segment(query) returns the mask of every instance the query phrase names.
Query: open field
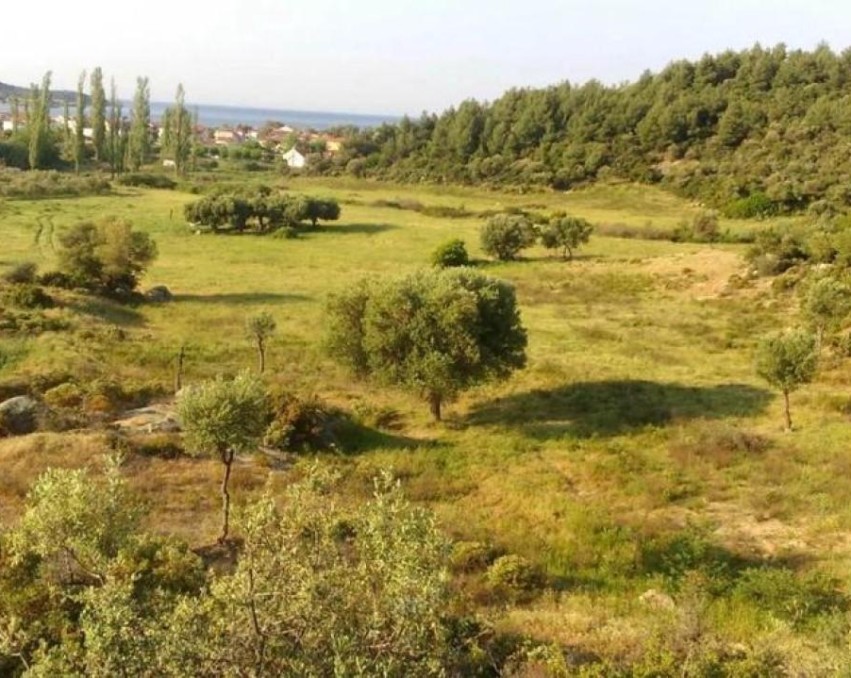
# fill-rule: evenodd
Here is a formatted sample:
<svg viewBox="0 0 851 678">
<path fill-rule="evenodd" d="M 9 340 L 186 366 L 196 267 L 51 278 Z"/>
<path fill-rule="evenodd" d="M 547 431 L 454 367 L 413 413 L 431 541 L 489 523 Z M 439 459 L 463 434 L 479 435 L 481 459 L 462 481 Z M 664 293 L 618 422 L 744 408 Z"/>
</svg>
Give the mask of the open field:
<svg viewBox="0 0 851 678">
<path fill-rule="evenodd" d="M 738 587 L 737 572 L 765 565 L 806 577 L 813 568 L 831 575 L 846 589 L 851 583 L 851 444 L 849 366 L 828 360 L 815 384 L 793 394 L 794 433 L 782 431 L 781 399 L 754 375 L 753 348 L 764 333 L 796 322 L 796 299 L 760 280 L 735 285 L 730 278 L 744 273 L 743 247 L 594 237 L 570 263 L 533 248 L 522 262 L 485 263 L 477 245 L 481 218 L 439 218 L 374 203 L 405 200 L 478 212 L 512 206 L 545 212 L 563 210 L 596 222 L 672 228 L 700 209 L 657 191 L 625 185 L 561 194 L 519 194 L 286 179 L 291 189 L 340 199 L 342 220 L 293 240 L 192 233 L 181 217 L 188 193 L 126 189 L 112 197 L 0 202 L 0 270 L 27 259 L 49 270 L 55 256 L 46 234 L 80 220 L 115 215 L 154 235 L 160 254 L 142 285 L 166 284 L 177 297 L 169 304 L 121 308 L 110 303 L 74 302 L 74 332 L 42 334 L 32 342 L 0 337 L 0 382 L 64 372 L 77 379 L 109 378 L 170 386 L 178 347 L 188 346 L 187 381 L 254 366 L 254 352 L 243 331 L 246 316 L 268 309 L 279 325 L 268 356 L 271 378 L 355 412 L 394 411 L 394 428 L 372 431 L 355 455 L 321 455 L 343 472 L 353 497 L 364 496 L 377 469 L 390 466 L 402 479 L 409 496 L 434 508 L 444 528 L 458 539 L 488 541 L 541 564 L 551 578 L 550 592 L 536 601 L 507 611 L 502 628 L 603 653 L 605 642 L 627 653 L 647 640 L 648 611 L 637 599 L 647 589 L 666 590 L 710 628 L 741 643 L 775 634 L 791 647 L 809 638 L 818 647 L 840 647 L 842 633 L 829 614 L 793 622 Z M 364 276 L 398 275 L 427 265 L 430 251 L 450 237 L 462 237 L 485 272 L 514 282 L 529 338 L 529 366 L 507 382 L 474 389 L 448 407 L 444 425 L 430 422 L 426 406 L 410 395 L 355 382 L 321 351 L 324 300 Z M 212 541 L 216 527 L 218 465 L 214 462 L 130 457 L 127 472 L 152 505 L 152 528 L 178 533 L 197 545 Z M 101 431 L 0 440 L 0 520 L 13 520 L 30 482 L 48 465 L 92 464 L 109 441 Z M 234 472 L 236 502 L 263 484 L 269 469 L 246 459 Z M 730 224 L 721 227 L 759 229 L 764 223 Z M 663 629 L 682 623 L 673 618 L 654 621 Z"/>
</svg>

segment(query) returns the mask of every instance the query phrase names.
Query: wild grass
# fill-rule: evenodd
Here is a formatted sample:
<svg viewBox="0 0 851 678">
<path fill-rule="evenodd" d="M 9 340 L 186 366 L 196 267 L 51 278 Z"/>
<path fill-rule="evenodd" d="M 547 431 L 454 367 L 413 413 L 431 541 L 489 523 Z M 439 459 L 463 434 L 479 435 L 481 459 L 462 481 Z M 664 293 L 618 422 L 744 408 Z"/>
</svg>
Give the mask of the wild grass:
<svg viewBox="0 0 851 678">
<path fill-rule="evenodd" d="M 254 348 L 244 335 L 245 317 L 268 310 L 278 323 L 268 354 L 269 379 L 299 393 L 314 394 L 352 413 L 363 425 L 356 453 L 319 455 L 345 475 L 350 501 L 368 494 L 376 470 L 391 466 L 411 496 L 433 508 L 447 531 L 457 538 L 487 542 L 539 564 L 549 577 L 551 594 L 507 614 L 502 627 L 544 640 L 580 645 L 589 652 L 627 658 L 646 645 L 653 614 L 636 599 L 647 588 L 663 589 L 686 612 L 697 591 L 707 600 L 698 620 L 720 639 L 759 644 L 782 619 L 723 573 L 782 562 L 801 583 L 813 569 L 838 574 L 837 591 L 847 591 L 851 520 L 851 430 L 846 389 L 851 369 L 844 360 L 826 364 L 817 382 L 792 395 L 796 431 L 783 432 L 780 400 L 754 373 L 752 352 L 762 333 L 796 322 L 796 299 L 762 284 L 729 285 L 731 276 L 743 273 L 742 246 L 693 244 L 594 236 L 573 262 L 564 262 L 535 247 L 514 263 L 487 262 L 478 245 L 479 217 L 441 216 L 384 205 L 380 201 L 401 201 L 473 212 L 514 207 L 545 212 L 563 209 L 593 221 L 672 228 L 701 209 L 653 189 L 621 185 L 570 192 L 518 195 L 459 188 L 390 186 L 369 182 L 284 178 L 283 183 L 297 191 L 337 197 L 343 204 L 342 220 L 288 241 L 253 236 L 195 235 L 182 220 L 182 205 L 196 197 L 186 192 L 120 188 L 111 196 L 4 203 L 0 209 L 0 273 L 27 259 L 44 271 L 54 265 L 55 253 L 44 235 L 36 242 L 39 223 L 52 223 L 55 234 L 78 220 L 116 214 L 153 235 L 161 252 L 142 285 L 166 284 L 176 296 L 172 303 L 126 307 L 68 297 L 63 303 L 76 319 L 72 331 L 44 333 L 35 338 L 0 336 L 0 384 L 49 378 L 93 380 L 107 375 L 130 385 L 171 387 L 177 352 L 186 348 L 186 382 L 254 366 Z M 505 382 L 480 386 L 450 404 L 445 425 L 431 423 L 424 405 L 410 394 L 354 381 L 322 352 L 325 298 L 364 276 L 399 275 L 427 265 L 433 248 L 451 237 L 461 238 L 482 270 L 514 282 L 529 337 L 528 367 Z M 153 506 L 152 526 L 204 544 L 215 534 L 218 472 L 216 462 L 130 456 L 127 473 Z M 96 435 L 45 434 L 0 442 L 0 464 L 10 470 L 0 482 L 1 520 L 13 521 L 29 482 L 47 465 L 91 464 L 106 444 Z M 237 504 L 259 489 L 270 472 L 276 484 L 298 471 L 245 460 L 233 475 Z M 782 642 L 832 644 L 827 635 L 802 626 Z M 681 616 L 661 629 L 686 633 Z M 709 581 L 709 592 L 687 583 L 697 576 Z M 833 619 L 834 609 L 819 608 L 818 619 Z M 734 224 L 740 230 L 766 227 L 756 222 Z"/>
</svg>

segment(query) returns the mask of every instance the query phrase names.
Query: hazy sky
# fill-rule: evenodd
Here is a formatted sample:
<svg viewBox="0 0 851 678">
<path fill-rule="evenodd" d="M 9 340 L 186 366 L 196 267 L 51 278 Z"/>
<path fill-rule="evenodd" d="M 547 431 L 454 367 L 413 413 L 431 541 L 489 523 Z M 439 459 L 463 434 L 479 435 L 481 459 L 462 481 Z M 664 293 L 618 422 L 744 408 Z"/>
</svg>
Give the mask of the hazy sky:
<svg viewBox="0 0 851 678">
<path fill-rule="evenodd" d="M 438 111 L 469 97 L 491 100 L 511 86 L 536 86 L 596 78 L 608 83 L 636 79 L 646 67 L 656 71 L 671 60 L 731 48 L 787 43 L 787 47 L 813 49 L 822 39 L 839 52 L 851 44 L 851 1 L 839 0 L 447 0 L 241 0 L 226 3 L 207 0 L 149 0 L 141 3 L 53 0 L 8 2 L 0 14 L 0 81 L 26 85 L 52 69 L 54 88 L 74 89 L 79 71 L 100 64 L 107 78 L 114 75 L 121 96 L 131 98 L 137 74 L 150 77 L 154 100 L 170 100 L 179 81 L 185 85 L 188 101 L 262 107 L 392 114 Z"/>
</svg>

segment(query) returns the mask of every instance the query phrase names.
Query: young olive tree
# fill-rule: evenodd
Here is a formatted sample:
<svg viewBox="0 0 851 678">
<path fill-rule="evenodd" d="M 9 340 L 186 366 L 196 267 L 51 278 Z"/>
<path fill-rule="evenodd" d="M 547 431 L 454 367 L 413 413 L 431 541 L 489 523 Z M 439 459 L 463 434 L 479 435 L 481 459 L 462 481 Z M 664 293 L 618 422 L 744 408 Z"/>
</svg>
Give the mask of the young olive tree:
<svg viewBox="0 0 851 678">
<path fill-rule="evenodd" d="M 502 261 L 507 261 L 516 259 L 520 251 L 533 245 L 538 237 L 535 227 L 529 219 L 523 216 L 515 215 L 500 214 L 490 218 L 483 226 L 480 235 L 482 249 L 489 255 L 493 256 Z"/>
<path fill-rule="evenodd" d="M 178 403 L 178 412 L 185 434 L 188 449 L 197 455 L 217 457 L 225 467 L 221 487 L 222 509 L 222 529 L 219 538 L 220 544 L 227 539 L 229 530 L 230 498 L 228 486 L 236 453 L 247 453 L 255 450 L 266 428 L 268 404 L 262 382 L 247 373 L 243 373 L 232 379 L 218 378 L 187 389 L 182 394 Z"/>
<path fill-rule="evenodd" d="M 812 381 L 816 373 L 817 363 L 816 340 L 811 333 L 799 330 L 771 335 L 760 343 L 757 353 L 756 368 L 759 375 L 783 393 L 786 430 L 792 430 L 792 421 L 790 411 L 789 394 L 801 386 Z"/>
<path fill-rule="evenodd" d="M 269 312 L 263 312 L 255 316 L 248 318 L 246 322 L 246 332 L 250 339 L 255 343 L 258 353 L 258 369 L 261 374 L 265 371 L 267 341 L 274 333 L 277 327 L 276 322 Z"/>
<path fill-rule="evenodd" d="M 851 311 L 851 287 L 833 278 L 825 277 L 817 280 L 809 286 L 802 302 L 802 310 L 805 317 L 814 329 L 816 338 L 816 350 L 820 350 L 825 333 L 835 331 Z"/>
<path fill-rule="evenodd" d="M 541 228 L 540 236 L 542 245 L 546 248 L 552 250 L 560 250 L 564 260 L 572 259 L 574 250 L 589 240 L 593 227 L 586 219 L 562 215 L 557 215 Z"/>
<path fill-rule="evenodd" d="M 526 332 L 521 324 L 513 287 L 508 283 L 465 268 L 419 272 L 400 279 L 364 282 L 330 299 L 329 310 L 330 319 L 327 345 L 331 355 L 362 377 L 371 377 L 380 382 L 412 390 L 426 399 L 435 420 L 440 421 L 442 403 L 475 384 L 492 379 L 504 378 L 525 365 Z"/>
</svg>

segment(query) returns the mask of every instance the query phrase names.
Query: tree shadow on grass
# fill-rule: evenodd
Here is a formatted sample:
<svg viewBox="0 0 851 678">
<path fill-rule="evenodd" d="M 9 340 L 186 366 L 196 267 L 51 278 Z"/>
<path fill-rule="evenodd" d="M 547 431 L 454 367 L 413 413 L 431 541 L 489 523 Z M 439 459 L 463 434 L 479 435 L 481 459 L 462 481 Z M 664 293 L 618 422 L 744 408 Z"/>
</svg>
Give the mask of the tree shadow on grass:
<svg viewBox="0 0 851 678">
<path fill-rule="evenodd" d="M 299 294 L 269 293 L 220 293 L 204 295 L 200 294 L 176 294 L 173 298 L 173 302 L 186 302 L 220 304 L 266 304 L 305 301 L 311 298 L 307 296 Z"/>
<path fill-rule="evenodd" d="M 350 223 L 346 224 L 323 225 L 316 231 L 331 233 L 362 235 L 373 235 L 391 230 L 397 229 L 399 227 L 394 225 L 385 223 Z"/>
<path fill-rule="evenodd" d="M 772 392 L 746 384 L 721 384 L 713 386 L 694 387 L 673 383 L 660 383 L 641 380 L 612 380 L 608 381 L 574 383 L 553 389 L 539 389 L 494 400 L 474 408 L 468 417 L 468 423 L 474 425 L 502 425 L 517 428 L 530 437 L 546 440 L 568 435 L 581 438 L 615 436 L 648 426 L 662 426 L 679 419 L 717 419 L 755 415 L 764 411 L 773 397 Z"/>
<path fill-rule="evenodd" d="M 140 327 L 145 325 L 144 318 L 135 306 L 124 304 L 105 298 L 92 296 L 70 302 L 68 306 L 78 314 L 87 315 L 118 326 L 127 327 Z"/>
<path fill-rule="evenodd" d="M 347 418 L 339 423 L 335 433 L 339 441 L 339 451 L 344 455 L 357 455 L 372 451 L 393 449 L 400 450 L 413 450 L 427 447 L 431 448 L 442 446 L 441 442 L 434 440 L 414 438 L 369 427 Z"/>
</svg>

